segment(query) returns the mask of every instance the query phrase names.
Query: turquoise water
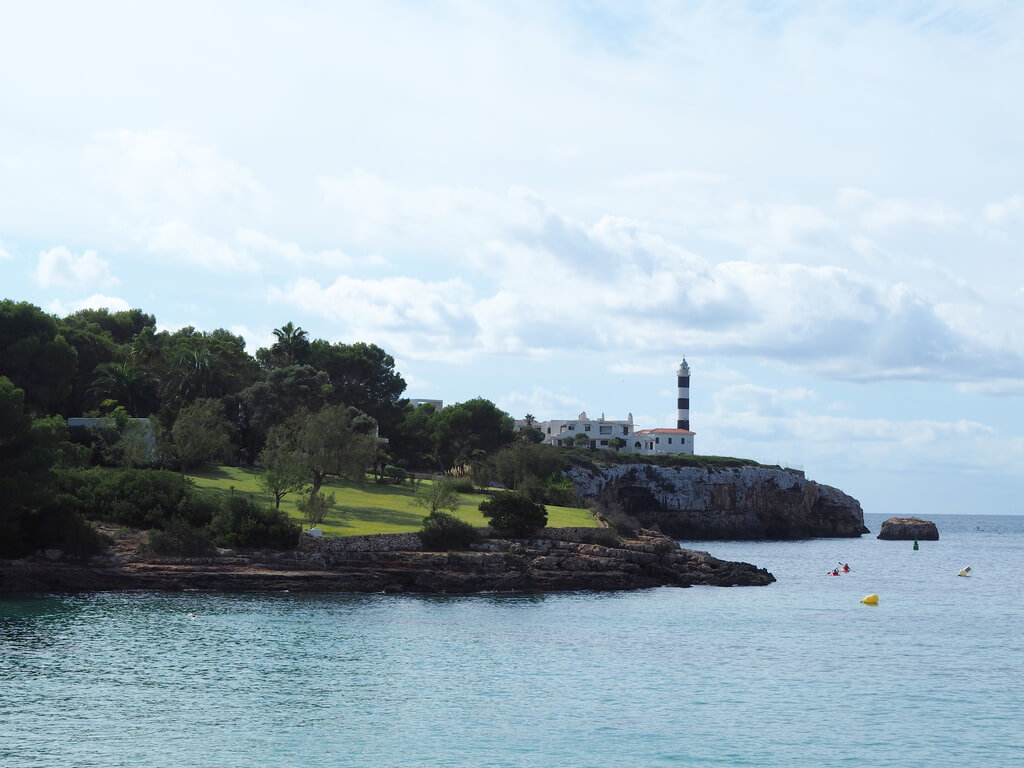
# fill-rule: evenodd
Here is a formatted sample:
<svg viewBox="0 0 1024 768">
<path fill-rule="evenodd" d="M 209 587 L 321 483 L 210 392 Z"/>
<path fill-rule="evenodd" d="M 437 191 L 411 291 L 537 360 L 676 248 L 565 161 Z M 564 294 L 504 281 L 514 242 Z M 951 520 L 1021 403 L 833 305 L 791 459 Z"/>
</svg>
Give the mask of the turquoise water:
<svg viewBox="0 0 1024 768">
<path fill-rule="evenodd" d="M 694 547 L 768 567 L 780 581 L 766 588 L 657 589 L 634 593 L 464 597 L 309 595 L 105 594 L 0 601 L 0 766 L 509 766 L 1009 766 L 1024 761 L 1024 589 L 1024 517 L 938 517 L 939 542 L 882 542 L 873 537 L 778 543 L 701 542 Z M 836 578 L 824 574 L 842 560 L 854 571 Z M 858 602 L 868 592 L 881 596 L 877 607 Z M 955 576 L 964 564 L 974 567 L 969 579 Z M 876 533 L 882 517 L 868 516 L 868 526 Z"/>
</svg>

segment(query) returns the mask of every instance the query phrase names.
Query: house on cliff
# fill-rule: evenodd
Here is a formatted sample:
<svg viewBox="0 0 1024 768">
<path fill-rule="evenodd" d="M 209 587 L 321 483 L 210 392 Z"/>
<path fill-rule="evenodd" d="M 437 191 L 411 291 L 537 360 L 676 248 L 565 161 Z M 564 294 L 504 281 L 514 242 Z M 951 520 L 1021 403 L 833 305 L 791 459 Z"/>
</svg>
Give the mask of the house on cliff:
<svg viewBox="0 0 1024 768">
<path fill-rule="evenodd" d="M 643 455 L 693 455 L 695 434 L 689 427 L 689 389 L 690 369 L 684 357 L 677 371 L 677 422 L 674 428 L 635 429 L 631 412 L 625 420 L 607 420 L 603 414 L 597 419 L 590 419 L 584 411 L 577 418 L 542 421 L 520 419 L 515 421 L 515 427 L 518 432 L 532 427 L 541 431 L 544 443 L 565 447 L 588 447 L 594 449 L 618 448 L 619 452 Z"/>
</svg>

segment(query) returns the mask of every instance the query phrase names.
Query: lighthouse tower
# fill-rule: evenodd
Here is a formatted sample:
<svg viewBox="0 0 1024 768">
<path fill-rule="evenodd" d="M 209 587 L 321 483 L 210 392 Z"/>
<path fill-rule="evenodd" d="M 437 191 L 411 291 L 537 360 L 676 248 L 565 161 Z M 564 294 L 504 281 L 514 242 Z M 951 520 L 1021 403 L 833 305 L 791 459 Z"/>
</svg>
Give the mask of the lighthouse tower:
<svg viewBox="0 0 1024 768">
<path fill-rule="evenodd" d="M 677 385 L 678 389 L 677 398 L 677 428 L 682 429 L 689 430 L 689 395 L 690 369 L 684 357 L 677 372 Z"/>
</svg>

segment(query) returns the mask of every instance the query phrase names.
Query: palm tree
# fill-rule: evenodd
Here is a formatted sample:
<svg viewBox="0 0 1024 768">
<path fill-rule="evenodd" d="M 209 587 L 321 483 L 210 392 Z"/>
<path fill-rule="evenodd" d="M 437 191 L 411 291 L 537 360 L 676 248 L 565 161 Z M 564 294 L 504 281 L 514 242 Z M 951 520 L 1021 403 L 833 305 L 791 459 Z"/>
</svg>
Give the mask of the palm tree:
<svg viewBox="0 0 1024 768">
<path fill-rule="evenodd" d="M 216 357 L 206 345 L 196 348 L 182 349 L 178 356 L 175 369 L 168 379 L 165 399 L 184 404 L 190 403 L 198 398 L 210 396 L 210 388 L 215 371 Z"/>
<path fill-rule="evenodd" d="M 96 365 L 94 381 L 89 392 L 114 400 L 123 405 L 131 416 L 136 416 L 138 407 L 145 398 L 146 390 L 153 381 L 153 377 L 146 371 L 130 362 L 121 363 L 109 362 Z"/>
<path fill-rule="evenodd" d="M 273 333 L 277 339 L 274 345 L 274 349 L 283 355 L 286 365 L 293 365 L 304 359 L 309 348 L 308 332 L 289 321 L 279 329 L 274 329 Z"/>
</svg>

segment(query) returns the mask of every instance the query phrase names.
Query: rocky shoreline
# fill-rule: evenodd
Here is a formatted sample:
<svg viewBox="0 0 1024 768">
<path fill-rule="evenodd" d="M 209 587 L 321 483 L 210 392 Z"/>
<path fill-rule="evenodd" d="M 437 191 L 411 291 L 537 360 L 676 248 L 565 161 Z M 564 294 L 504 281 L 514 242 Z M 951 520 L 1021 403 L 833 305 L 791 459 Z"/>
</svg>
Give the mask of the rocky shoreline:
<svg viewBox="0 0 1024 768">
<path fill-rule="evenodd" d="M 516 591 L 632 590 L 661 586 L 763 586 L 776 580 L 767 570 L 748 564 L 720 560 L 707 553 L 679 548 L 675 540 L 658 533 L 644 530 L 632 538 L 602 544 L 544 538 L 521 540 L 490 538 L 473 551 L 440 553 L 404 550 L 252 552 L 221 551 L 215 556 L 200 558 L 148 558 L 133 554 L 109 554 L 80 563 L 36 557 L 0 562 L 0 594 L 139 590 L 255 592 L 271 591 L 459 594 Z"/>
</svg>

